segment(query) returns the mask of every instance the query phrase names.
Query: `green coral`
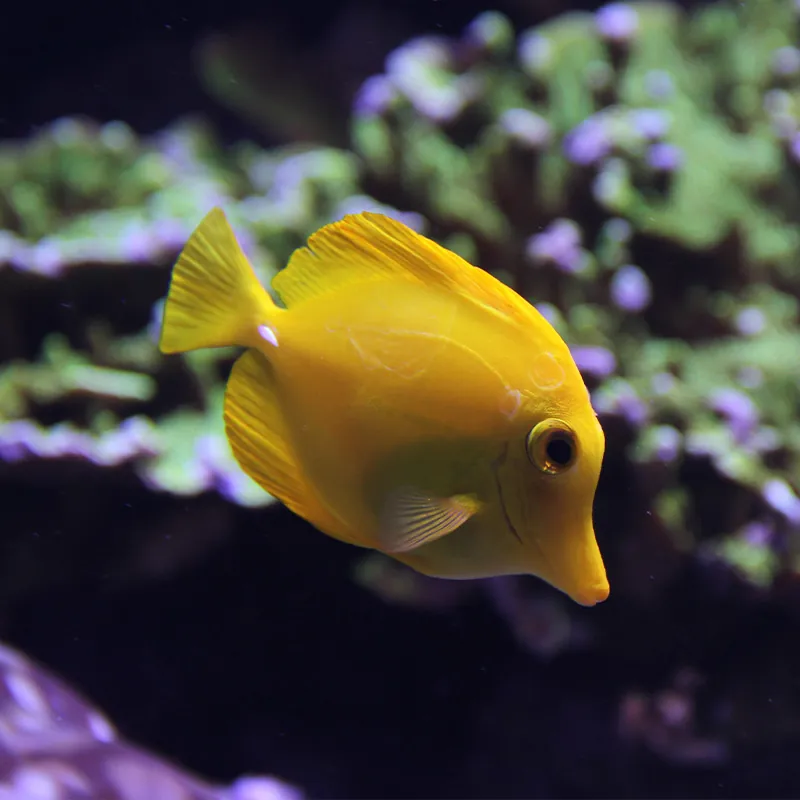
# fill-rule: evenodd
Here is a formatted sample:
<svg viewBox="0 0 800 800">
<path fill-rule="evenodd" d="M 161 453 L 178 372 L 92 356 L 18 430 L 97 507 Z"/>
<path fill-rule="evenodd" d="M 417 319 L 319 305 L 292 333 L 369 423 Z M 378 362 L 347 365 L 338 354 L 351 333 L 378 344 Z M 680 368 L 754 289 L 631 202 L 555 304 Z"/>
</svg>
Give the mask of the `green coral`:
<svg viewBox="0 0 800 800">
<path fill-rule="evenodd" d="M 257 507 L 274 499 L 243 474 L 234 461 L 223 430 L 222 409 L 225 376 L 237 353 L 236 347 L 193 353 L 179 359 L 162 357 L 156 346 L 162 303 L 171 264 L 192 229 L 214 204 L 223 206 L 265 284 L 311 232 L 337 216 L 343 203 L 380 207 L 371 197 L 358 193 L 359 166 L 353 154 L 332 148 L 290 147 L 267 152 L 247 142 L 227 152 L 220 148 L 207 128 L 196 122 L 181 123 L 149 139 L 140 139 L 122 122 L 98 126 L 86 120 L 63 119 L 40 131 L 30 142 L 3 143 L 0 153 L 0 302 L 5 335 L 0 357 L 0 456 L 9 461 L 81 459 L 102 466 L 130 464 L 147 486 L 186 497 L 214 488 L 238 504 Z M 38 342 L 34 317 L 24 310 L 34 308 L 57 327 Z M 117 280 L 98 284 L 99 268 L 116 270 Z M 42 280 L 61 285 L 53 294 Z"/>
<path fill-rule="evenodd" d="M 126 370 L 121 370 L 93 364 L 86 355 L 72 351 L 63 336 L 53 335 L 44 341 L 41 359 L 35 363 L 15 361 L 0 369 L 0 418 L 8 419 L 25 417 L 31 412 L 33 404 L 45 404 L 73 396 L 83 396 L 101 400 L 115 400 L 135 402 L 145 402 L 151 399 L 156 389 L 155 381 L 148 375 Z"/>
<path fill-rule="evenodd" d="M 521 169 L 512 198 L 531 214 L 513 233 L 532 233 L 544 220 L 573 208 L 582 171 L 561 152 L 564 135 L 599 114 L 619 156 L 604 162 L 595 182 L 599 210 L 627 217 L 642 234 L 670 239 L 690 249 L 702 251 L 720 244 L 734 229 L 743 236 L 745 256 L 755 265 L 773 264 L 785 269 L 796 262 L 800 241 L 792 222 L 798 196 L 784 166 L 784 146 L 772 133 L 770 116 L 763 108 L 764 93 L 775 84 L 769 68 L 771 52 L 795 41 L 796 16 L 788 3 L 767 1 L 759 6 L 758 25 L 752 22 L 752 3 L 718 6 L 688 17 L 671 2 L 629 3 L 638 16 L 638 28 L 621 57 L 598 33 L 594 14 L 569 13 L 520 35 L 516 56 L 487 46 L 484 58 L 459 63 L 458 51 L 437 39 L 404 46 L 403 60 L 395 59 L 386 77 L 395 91 L 382 112 L 357 114 L 353 126 L 354 145 L 378 178 L 396 180 L 419 207 L 446 223 L 456 220 L 479 235 L 501 241 L 511 232 L 500 211 L 515 219 L 504 191 L 499 193 L 492 180 L 508 174 L 509 136 L 501 133 L 504 112 L 525 110 L 547 121 L 553 136 L 537 153 L 536 175 Z M 651 140 L 631 123 L 630 110 L 657 109 L 665 115 L 667 129 L 659 139 L 681 151 L 685 167 L 676 172 L 668 193 L 659 192 L 642 174 Z M 442 123 L 424 112 L 420 99 L 433 101 L 445 86 L 464 100 L 463 121 L 474 129 L 464 142 L 459 118 Z M 660 78 L 669 85 L 660 93 L 651 86 Z M 770 204 L 761 199 L 767 189 L 776 196 Z M 720 110 L 722 94 L 729 98 Z"/>
<path fill-rule="evenodd" d="M 800 395 L 792 353 L 800 348 L 797 298 L 800 294 L 797 170 L 800 151 L 800 69 L 791 66 L 798 14 L 789 2 L 717 3 L 689 14 L 666 1 L 622 4 L 636 25 L 624 35 L 603 33 L 602 13 L 572 12 L 516 35 L 509 20 L 494 11 L 479 16 L 457 41 L 433 35 L 408 42 L 389 56 L 385 74 L 370 77 L 354 101 L 350 150 L 300 145 L 265 150 L 247 142 L 223 151 L 204 125 L 187 121 L 145 140 L 120 123 L 98 126 L 84 120 L 60 120 L 25 143 L 5 143 L 0 150 L 0 305 L 1 344 L 0 409 L 10 424 L 31 418 L 46 427 L 65 412 L 88 437 L 103 437 L 126 419 L 147 420 L 148 442 L 130 457 L 146 483 L 184 495 L 213 486 L 244 505 L 270 500 L 234 467 L 221 427 L 222 383 L 236 351 L 217 351 L 164 360 L 155 349 L 155 336 L 170 263 L 196 223 L 213 205 L 223 205 L 265 284 L 313 230 L 347 212 L 369 207 L 398 215 L 410 222 L 530 296 L 572 346 L 608 433 L 608 462 L 623 465 L 640 505 L 649 508 L 680 551 L 704 547 L 716 557 L 741 564 L 740 532 L 752 523 L 776 525 L 776 537 L 747 547 L 763 548 L 790 569 L 800 517 Z M 61 324 L 67 340 L 33 338 L 19 309 L 47 280 L 64 280 L 82 311 L 79 327 Z M 94 265 L 118 271 L 119 296 L 104 283 L 105 305 L 122 302 L 121 294 L 135 284 L 124 325 L 93 301 Z M 725 510 L 710 515 L 706 497 L 712 484 Z M 237 95 L 236 104 L 257 102 L 255 84 Z M 600 513 L 597 527 L 617 527 Z M 213 68 L 225 68 L 222 50 Z"/>
<path fill-rule="evenodd" d="M 798 39 L 798 15 L 791 3 L 769 0 L 763 3 L 717 3 L 689 14 L 667 1 L 615 4 L 636 25 L 623 35 L 604 35 L 601 15 L 573 11 L 519 34 L 516 48 L 508 45 L 508 24 L 494 14 L 476 19 L 459 42 L 428 36 L 405 45 L 388 59 L 386 73 L 369 79 L 355 105 L 352 140 L 380 200 L 382 193 L 423 211 L 441 235 L 454 235 L 475 262 L 508 280 L 534 300 L 576 351 L 602 347 L 614 364 L 612 372 L 595 372 L 588 354 L 585 368 L 596 406 L 609 429 L 609 461 L 622 456 L 642 494 L 637 501 L 655 510 L 677 548 L 690 551 L 703 539 L 718 543 L 710 551 L 761 583 L 775 576 L 782 537 L 795 537 L 800 523 L 800 424 L 800 386 L 792 353 L 800 351 L 797 298 L 800 294 L 800 207 L 792 142 L 800 130 L 800 71 L 774 67 Z M 707 483 L 686 477 L 706 462 L 725 486 L 726 510 L 713 519 L 704 511 Z M 781 534 L 767 542 L 743 545 L 738 530 L 761 519 L 774 519 Z M 760 566 L 742 568 L 744 554 L 763 550 Z M 628 264 L 638 265 L 646 283 L 636 288 Z M 628 430 L 618 437 L 614 418 Z"/>
</svg>

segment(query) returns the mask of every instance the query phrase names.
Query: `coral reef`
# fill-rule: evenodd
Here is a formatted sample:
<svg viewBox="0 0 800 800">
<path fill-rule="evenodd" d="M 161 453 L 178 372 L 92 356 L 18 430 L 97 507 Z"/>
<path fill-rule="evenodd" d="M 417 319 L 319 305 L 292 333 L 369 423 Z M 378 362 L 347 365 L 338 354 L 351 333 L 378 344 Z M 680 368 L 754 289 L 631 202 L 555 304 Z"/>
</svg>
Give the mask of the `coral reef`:
<svg viewBox="0 0 800 800">
<path fill-rule="evenodd" d="M 240 504 L 263 504 L 270 499 L 236 469 L 220 430 L 221 381 L 233 352 L 195 353 L 180 364 L 158 357 L 154 344 L 167 267 L 198 218 L 213 204 L 223 203 L 265 281 L 316 226 L 358 208 L 415 209 L 402 217 L 528 293 L 570 342 L 609 433 L 609 460 L 625 462 L 642 499 L 681 550 L 725 559 L 761 585 L 792 564 L 799 517 L 800 433 L 794 420 L 800 396 L 789 353 L 797 348 L 799 234 L 795 225 L 798 58 L 792 44 L 797 12 L 790 4 L 770 0 L 758 6 L 714 4 L 689 16 L 668 2 L 612 3 L 594 13 L 572 12 L 516 36 L 508 20 L 493 11 L 478 17 L 458 40 L 433 35 L 412 40 L 389 55 L 385 73 L 368 78 L 354 100 L 352 131 L 355 152 L 308 146 L 265 151 L 246 144 L 224 153 L 200 124 L 183 124 L 143 142 L 122 122 L 98 126 L 82 120 L 61 119 L 26 143 L 5 143 L 0 151 L 0 317 L 3 327 L 0 379 L 0 449 L 6 462 L 77 457 L 102 467 L 131 464 L 148 486 L 188 496 L 212 488 Z M 50 324 L 46 336 L 19 310 L 35 299 Z M 706 508 L 709 481 L 727 502 Z M 755 50 L 762 57 L 745 62 L 739 54 Z"/>
<path fill-rule="evenodd" d="M 768 0 L 762 3 L 716 3 L 689 14 L 668 2 L 610 3 L 597 11 L 566 14 L 516 35 L 507 19 L 494 11 L 482 15 L 457 39 L 429 35 L 410 41 L 387 57 L 385 73 L 366 80 L 354 103 L 353 144 L 366 165 L 365 185 L 375 197 L 424 212 L 435 234 L 531 297 L 570 343 L 609 435 L 609 462 L 624 465 L 627 482 L 636 486 L 636 506 L 651 510 L 678 550 L 725 560 L 759 586 L 769 586 L 778 571 L 793 572 L 800 524 L 800 427 L 797 422 L 800 395 L 793 354 L 800 348 L 797 298 L 800 293 L 797 164 L 800 52 L 795 47 L 799 13 L 792 3 Z M 615 525 L 615 547 L 624 548 L 618 522 L 601 519 L 600 527 Z M 637 538 L 644 533 L 635 525 L 626 527 Z"/>
<path fill-rule="evenodd" d="M 266 800 L 301 800 L 304 795 L 298 790 L 271 777 L 244 776 L 229 787 L 212 786 L 120 738 L 110 721 L 60 680 L 16 651 L 3 645 L 0 650 L 0 796 L 6 800 L 31 800 L 36 797 L 57 800 L 79 800 L 87 797 L 109 800 Z"/>
<path fill-rule="evenodd" d="M 170 264 L 193 226 L 212 205 L 222 204 L 265 283 L 314 229 L 349 212 L 371 207 L 395 215 L 510 283 L 537 304 L 570 344 L 607 434 L 607 458 L 596 502 L 596 525 L 610 575 L 615 616 L 602 607 L 586 617 L 540 583 L 518 578 L 472 583 L 432 581 L 374 554 L 358 559 L 354 580 L 391 604 L 450 614 L 478 597 L 504 621 L 513 640 L 542 662 L 612 641 L 616 662 L 659 663 L 670 674 L 650 674 L 647 687 L 618 686 L 615 717 L 619 737 L 671 763 L 717 765 L 741 748 L 768 742 L 778 728 L 796 739 L 797 690 L 784 690 L 782 708 L 743 743 L 737 720 L 753 721 L 762 702 L 789 679 L 757 664 L 760 686 L 752 689 L 717 665 L 742 630 L 733 622 L 767 601 L 796 616 L 800 568 L 800 390 L 795 356 L 800 350 L 800 192 L 800 58 L 797 4 L 783 0 L 717 2 L 688 13 L 672 3 L 645 0 L 566 14 L 519 33 L 502 13 L 486 12 L 457 37 L 427 36 L 411 40 L 388 55 L 384 72 L 366 79 L 353 100 L 350 150 L 312 144 L 264 150 L 250 143 L 224 149 L 201 122 L 187 121 L 144 139 L 123 124 L 60 119 L 26 141 L 0 144 L 0 475 L 20 486 L 73 487 L 81 474 L 95 488 L 118 480 L 159 496 L 196 497 L 195 517 L 176 525 L 226 529 L 228 518 L 213 518 L 199 494 L 221 506 L 263 507 L 272 500 L 236 468 L 221 429 L 223 381 L 236 353 L 229 349 L 164 359 L 154 346 Z M 338 131 L 338 123 L 302 111 L 284 120 L 273 106 L 258 108 L 260 89 L 241 85 L 232 103 L 244 113 L 296 136 Z M 220 83 L 232 40 L 216 49 L 208 80 Z M 568 788 L 593 792 L 597 773 L 589 769 Z M 686 664 L 673 664 L 675 642 L 689 642 Z M 233 68 L 258 70 L 246 52 L 237 52 Z M 725 704 L 713 679 L 714 663 L 727 682 Z M 3 592 L 25 585 L 17 569 Z M 255 48 L 258 36 L 234 40 Z"/>
<path fill-rule="evenodd" d="M 0 456 L 8 465 L 35 459 L 87 461 L 100 467 L 131 464 L 149 487 L 187 496 L 215 489 L 238 504 L 264 504 L 271 499 L 236 468 L 222 432 L 221 411 L 224 372 L 235 354 L 230 349 L 192 355 L 181 364 L 164 362 L 155 345 L 169 266 L 199 218 L 213 205 L 223 204 L 264 281 L 315 228 L 340 214 L 339 205 L 358 202 L 355 157 L 334 149 L 291 148 L 267 152 L 248 145 L 224 155 L 200 123 L 181 124 L 147 141 L 141 141 L 122 122 L 98 126 L 84 120 L 62 119 L 24 143 L 5 143 L 0 150 L 0 316 L 3 334 L 0 355 Z"/>
</svg>

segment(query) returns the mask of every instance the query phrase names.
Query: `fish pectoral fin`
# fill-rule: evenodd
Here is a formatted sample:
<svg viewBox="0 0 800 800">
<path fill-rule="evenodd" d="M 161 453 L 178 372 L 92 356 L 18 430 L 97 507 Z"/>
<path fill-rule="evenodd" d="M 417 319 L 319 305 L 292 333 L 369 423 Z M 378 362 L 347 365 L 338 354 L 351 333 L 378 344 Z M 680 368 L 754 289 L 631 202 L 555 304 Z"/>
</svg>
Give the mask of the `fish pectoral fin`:
<svg viewBox="0 0 800 800">
<path fill-rule="evenodd" d="M 165 306 L 159 348 L 164 353 L 177 353 L 200 349 L 237 345 L 251 345 L 258 342 L 258 326 L 270 322 L 280 311 L 259 281 L 241 249 L 222 209 L 216 206 L 203 218 L 186 243 L 174 267 Z"/>
<path fill-rule="evenodd" d="M 405 488 L 393 492 L 385 502 L 380 521 L 379 543 L 382 550 L 387 553 L 400 553 L 409 551 L 436 540 L 456 530 L 480 510 L 480 502 L 472 495 L 458 495 L 442 498 L 433 496 L 412 488 Z"/>
<path fill-rule="evenodd" d="M 324 508 L 306 479 L 294 455 L 275 387 L 272 368 L 264 356 L 254 350 L 248 350 L 236 361 L 227 384 L 224 406 L 225 430 L 235 458 L 244 472 L 268 492 L 294 512 L 322 531 L 336 538 L 359 545 L 358 537 L 349 534 L 338 520 Z"/>
</svg>

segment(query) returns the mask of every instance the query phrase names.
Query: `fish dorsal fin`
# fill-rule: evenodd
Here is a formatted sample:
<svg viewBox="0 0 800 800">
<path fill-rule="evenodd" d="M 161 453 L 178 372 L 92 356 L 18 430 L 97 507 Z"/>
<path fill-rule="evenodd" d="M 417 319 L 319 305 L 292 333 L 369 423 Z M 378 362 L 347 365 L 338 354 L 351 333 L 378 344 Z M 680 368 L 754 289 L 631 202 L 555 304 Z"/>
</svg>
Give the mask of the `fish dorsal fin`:
<svg viewBox="0 0 800 800">
<path fill-rule="evenodd" d="M 358 283 L 383 277 L 401 277 L 431 285 L 444 286 L 511 318 L 530 320 L 536 310 L 515 292 L 485 271 L 472 265 L 456 254 L 391 217 L 373 211 L 345 216 L 342 220 L 326 225 L 310 237 L 307 246 L 294 251 L 286 268 L 275 277 L 272 285 L 288 308 L 305 300 L 346 284 Z"/>
<path fill-rule="evenodd" d="M 305 478 L 293 452 L 275 388 L 272 368 L 264 357 L 255 350 L 248 350 L 236 361 L 227 384 L 224 406 L 224 417 L 226 433 L 235 457 L 243 471 L 268 492 L 294 512 L 322 531 L 336 538 L 356 544 L 361 543 L 346 531 L 341 523 L 323 507 Z"/>
<path fill-rule="evenodd" d="M 413 488 L 405 487 L 392 492 L 385 502 L 380 519 L 379 543 L 382 550 L 387 553 L 400 553 L 409 551 L 436 540 L 456 530 L 475 514 L 480 508 L 480 503 L 471 495 L 459 495 L 441 498 L 430 495 Z"/>
</svg>

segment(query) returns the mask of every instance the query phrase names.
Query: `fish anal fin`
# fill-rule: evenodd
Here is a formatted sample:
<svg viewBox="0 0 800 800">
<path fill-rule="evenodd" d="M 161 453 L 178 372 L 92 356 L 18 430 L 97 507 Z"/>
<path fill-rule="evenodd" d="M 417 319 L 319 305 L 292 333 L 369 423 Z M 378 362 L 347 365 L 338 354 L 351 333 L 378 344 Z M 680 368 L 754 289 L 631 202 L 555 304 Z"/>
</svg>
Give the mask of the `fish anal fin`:
<svg viewBox="0 0 800 800">
<path fill-rule="evenodd" d="M 247 350 L 234 364 L 226 389 L 224 408 L 225 430 L 234 455 L 241 468 L 266 491 L 294 512 L 322 531 L 337 538 L 357 544 L 356 539 L 346 531 L 340 522 L 322 506 L 303 474 L 294 454 L 284 420 L 275 386 L 272 368 L 264 356 L 254 350 Z"/>
<path fill-rule="evenodd" d="M 413 488 L 402 488 L 392 492 L 387 499 L 381 512 L 379 538 L 380 548 L 388 554 L 407 552 L 434 541 L 458 529 L 480 510 L 480 502 L 472 495 L 456 495 L 442 498 L 433 496 Z"/>
</svg>

